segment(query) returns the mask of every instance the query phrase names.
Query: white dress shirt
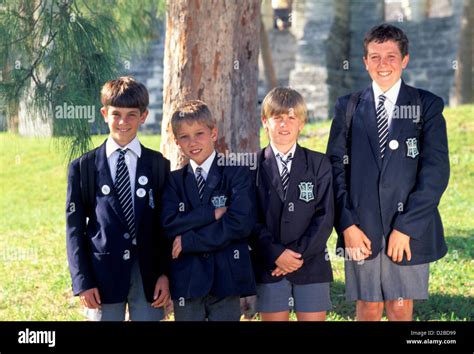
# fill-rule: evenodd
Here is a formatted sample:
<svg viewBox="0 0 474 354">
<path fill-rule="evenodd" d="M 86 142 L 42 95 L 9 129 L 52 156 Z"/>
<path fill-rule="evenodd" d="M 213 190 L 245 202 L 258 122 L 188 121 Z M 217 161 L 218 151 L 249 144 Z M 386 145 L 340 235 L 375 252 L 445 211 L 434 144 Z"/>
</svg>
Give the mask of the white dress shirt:
<svg viewBox="0 0 474 354">
<path fill-rule="evenodd" d="M 399 93 L 401 86 L 401 79 L 399 79 L 390 89 L 385 92 L 382 91 L 375 81 L 372 82 L 372 86 L 374 94 L 375 108 L 376 110 L 379 102 L 379 96 L 383 94 L 386 98 L 384 104 L 388 117 L 388 126 L 390 127 L 392 119 L 394 107 L 396 103 Z"/>
<path fill-rule="evenodd" d="M 195 161 L 191 160 L 190 161 L 191 166 L 194 174 L 196 175 L 196 170 L 197 166 L 202 168 L 201 175 L 203 176 L 204 180 L 206 180 L 213 162 L 216 155 L 216 151 L 214 150 L 212 154 L 200 165 L 198 165 Z"/>
<path fill-rule="evenodd" d="M 287 169 L 289 174 L 291 171 L 292 162 L 294 158 L 296 147 L 296 142 L 289 151 L 285 154 L 281 153 L 271 142 L 270 145 L 272 149 L 276 159 L 278 168 L 279 169 L 279 173 L 281 176 L 283 169 L 283 165 L 278 156 L 279 155 L 284 159 L 282 160 L 287 160 L 288 156 L 291 154 L 293 158 L 292 160 L 287 163 Z"/>
<path fill-rule="evenodd" d="M 119 156 L 117 149 L 129 149 L 125 155 L 125 161 L 129 174 L 132 194 L 132 198 L 134 201 L 135 193 L 135 183 L 137 163 L 138 158 L 141 156 L 141 146 L 139 141 L 136 136 L 129 144 L 124 147 L 122 147 L 119 145 L 109 136 L 106 143 L 106 154 L 108 163 L 110 170 L 113 183 L 115 183 L 115 179 L 117 168 L 117 164 Z"/>
</svg>

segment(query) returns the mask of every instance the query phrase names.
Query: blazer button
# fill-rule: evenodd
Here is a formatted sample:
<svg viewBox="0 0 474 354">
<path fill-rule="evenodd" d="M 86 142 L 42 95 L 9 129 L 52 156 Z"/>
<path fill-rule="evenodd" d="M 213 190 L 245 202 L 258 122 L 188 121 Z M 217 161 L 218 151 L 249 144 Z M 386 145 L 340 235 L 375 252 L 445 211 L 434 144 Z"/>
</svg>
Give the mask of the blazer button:
<svg viewBox="0 0 474 354">
<path fill-rule="evenodd" d="M 124 233 L 123 236 L 125 239 L 129 239 L 130 238 L 130 234 L 128 233 Z"/>
<path fill-rule="evenodd" d="M 210 255 L 209 254 L 209 253 L 205 253 L 204 252 L 203 257 L 207 259 L 207 257 L 208 259 Z"/>
</svg>

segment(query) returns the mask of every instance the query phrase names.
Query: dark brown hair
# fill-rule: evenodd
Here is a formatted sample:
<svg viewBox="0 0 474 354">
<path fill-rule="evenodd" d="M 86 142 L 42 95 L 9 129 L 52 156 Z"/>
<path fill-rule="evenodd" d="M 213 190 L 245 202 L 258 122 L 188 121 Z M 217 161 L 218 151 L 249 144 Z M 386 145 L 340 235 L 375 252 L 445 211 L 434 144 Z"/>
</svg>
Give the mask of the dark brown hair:
<svg viewBox="0 0 474 354">
<path fill-rule="evenodd" d="M 126 108 L 138 108 L 141 113 L 145 112 L 149 103 L 149 95 L 145 86 L 128 75 L 114 80 L 107 81 L 102 88 L 101 93 L 101 104 L 106 107 L 110 106 Z"/>
<path fill-rule="evenodd" d="M 381 43 L 391 40 L 397 43 L 403 59 L 408 53 L 408 49 L 409 41 L 407 37 L 403 31 L 399 28 L 395 26 L 388 24 L 382 24 L 372 28 L 365 36 L 364 41 L 364 57 L 367 57 L 368 51 L 368 44 L 372 42 Z"/>
</svg>

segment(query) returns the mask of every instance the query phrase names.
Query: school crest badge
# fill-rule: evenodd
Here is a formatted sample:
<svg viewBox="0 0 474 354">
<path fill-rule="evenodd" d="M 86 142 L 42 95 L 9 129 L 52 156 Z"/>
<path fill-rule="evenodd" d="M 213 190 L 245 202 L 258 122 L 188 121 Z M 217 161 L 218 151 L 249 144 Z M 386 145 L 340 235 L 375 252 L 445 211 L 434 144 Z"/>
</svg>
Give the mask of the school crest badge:
<svg viewBox="0 0 474 354">
<path fill-rule="evenodd" d="M 411 158 L 414 159 L 415 159 L 418 154 L 419 156 L 419 153 L 417 145 L 417 138 L 409 138 L 406 140 L 407 150 L 407 154 L 406 156 Z"/>
<path fill-rule="evenodd" d="M 315 199 L 313 191 L 314 190 L 314 186 L 312 182 L 301 182 L 298 186 L 300 190 L 300 194 L 299 199 L 308 202 Z"/>
<path fill-rule="evenodd" d="M 223 195 L 219 196 L 216 196 L 212 197 L 211 202 L 216 209 L 218 208 L 225 207 L 227 198 Z"/>
</svg>

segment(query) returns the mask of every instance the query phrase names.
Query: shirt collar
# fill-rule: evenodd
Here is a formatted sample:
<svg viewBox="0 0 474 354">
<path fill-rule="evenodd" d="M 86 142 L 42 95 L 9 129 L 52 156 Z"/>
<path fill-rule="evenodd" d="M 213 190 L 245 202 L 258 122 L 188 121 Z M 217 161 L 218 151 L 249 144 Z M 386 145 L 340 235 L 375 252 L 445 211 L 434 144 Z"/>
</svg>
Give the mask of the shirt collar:
<svg viewBox="0 0 474 354">
<path fill-rule="evenodd" d="M 211 167 L 214 159 L 216 155 L 216 151 L 214 150 L 208 158 L 200 165 L 197 164 L 194 160 L 190 160 L 190 163 L 194 174 L 197 167 L 201 167 L 204 171 L 207 175 L 208 174 Z"/>
<path fill-rule="evenodd" d="M 106 142 L 106 155 L 108 159 L 117 149 L 128 149 L 134 153 L 139 157 L 141 156 L 141 146 L 137 136 L 133 139 L 130 143 L 123 147 L 116 143 L 114 139 L 110 136 L 109 136 Z"/>
<path fill-rule="evenodd" d="M 401 86 L 401 77 L 390 89 L 385 92 L 383 92 L 375 81 L 372 82 L 372 86 L 376 102 L 378 102 L 378 97 L 383 94 L 394 106 L 396 103 Z"/>
<path fill-rule="evenodd" d="M 292 157 L 294 157 L 296 148 L 296 141 L 295 143 L 292 147 L 288 152 L 287 154 L 284 154 L 279 151 L 273 144 L 273 143 L 270 142 L 270 145 L 275 156 L 280 155 L 282 156 L 283 160 L 285 160 L 288 158 L 289 154 L 292 154 Z"/>
</svg>

